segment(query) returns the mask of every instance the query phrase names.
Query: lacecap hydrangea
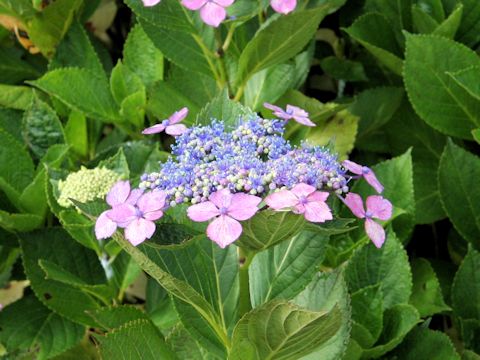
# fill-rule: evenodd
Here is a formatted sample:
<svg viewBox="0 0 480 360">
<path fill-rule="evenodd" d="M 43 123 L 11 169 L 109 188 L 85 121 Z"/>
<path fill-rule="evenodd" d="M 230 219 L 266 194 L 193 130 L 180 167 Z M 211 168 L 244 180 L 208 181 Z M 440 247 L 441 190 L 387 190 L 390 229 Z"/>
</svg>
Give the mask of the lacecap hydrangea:
<svg viewBox="0 0 480 360">
<path fill-rule="evenodd" d="M 278 211 L 290 211 L 304 216 L 307 221 L 324 222 L 334 218 L 326 201 L 330 195 L 338 196 L 358 218 L 365 218 L 365 230 L 377 247 L 381 247 L 385 239 L 383 227 L 372 219 L 388 220 L 391 216 L 392 207 L 389 201 L 378 195 L 369 197 L 367 201 L 367 210 L 363 210 L 363 200 L 356 194 L 349 193 L 349 185 L 352 180 L 362 177 L 380 193 L 384 189 L 371 169 L 348 161 L 340 163 L 336 155 L 326 147 L 314 146 L 304 142 L 296 147 L 283 137 L 286 124 L 290 119 L 308 126 L 314 126 L 305 110 L 289 105 L 285 111 L 266 103 L 267 108 L 273 109 L 276 119 L 264 119 L 256 115 L 251 115 L 240 118 L 235 128 L 229 130 L 222 120 L 214 120 L 208 125 L 199 125 L 187 128 L 182 125 L 181 130 L 176 132 L 175 142 L 172 146 L 172 154 L 166 162 L 160 165 L 158 171 L 142 175 L 139 189 L 131 190 L 124 185 L 116 184 L 107 196 L 107 201 L 112 208 L 100 216 L 96 224 L 97 238 L 110 237 L 118 227 L 125 228 L 125 236 L 132 244 L 136 245 L 151 237 L 155 230 L 154 220 L 160 218 L 167 209 L 182 204 L 188 204 L 187 214 L 192 221 L 211 221 L 207 228 L 207 236 L 221 247 L 231 244 L 241 236 L 242 230 L 241 222 L 250 219 L 259 211 L 269 208 Z M 188 115 L 188 109 L 183 108 L 161 123 L 145 130 L 146 135 L 168 130 L 172 123 L 178 124 Z M 259 204 L 266 204 L 260 209 Z"/>
</svg>

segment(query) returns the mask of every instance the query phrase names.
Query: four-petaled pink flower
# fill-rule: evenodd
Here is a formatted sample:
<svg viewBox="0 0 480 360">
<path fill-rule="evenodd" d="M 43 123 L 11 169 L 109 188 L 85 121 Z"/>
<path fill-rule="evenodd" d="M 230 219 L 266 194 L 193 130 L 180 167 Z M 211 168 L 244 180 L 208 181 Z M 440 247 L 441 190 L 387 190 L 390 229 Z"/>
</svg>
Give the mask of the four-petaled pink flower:
<svg viewBox="0 0 480 360">
<path fill-rule="evenodd" d="M 271 208 L 275 210 L 280 210 L 288 208 L 292 208 L 292 211 L 297 214 L 304 214 L 305 219 L 311 222 L 324 222 L 333 218 L 330 209 L 326 203 L 326 201 L 330 193 L 326 192 L 317 191 L 315 187 L 304 183 L 296 184 L 291 190 L 283 190 L 270 194 L 265 200 L 266 204 Z"/>
<path fill-rule="evenodd" d="M 291 12 L 296 8 L 297 2 L 296 0 L 271 0 L 270 3 L 271 7 L 278 13 L 287 14 Z"/>
<path fill-rule="evenodd" d="M 365 224 L 365 230 L 368 236 L 377 248 L 381 248 L 385 240 L 385 232 L 382 226 L 373 220 L 373 218 L 386 221 L 392 217 L 392 204 L 381 196 L 377 195 L 369 196 L 366 201 L 366 211 L 365 211 L 362 198 L 357 193 L 348 193 L 345 198 L 344 202 L 356 217 L 366 219 Z"/>
<path fill-rule="evenodd" d="M 209 201 L 190 206 L 187 210 L 189 218 L 197 222 L 203 222 L 215 218 L 207 227 L 207 236 L 222 248 L 224 248 L 239 238 L 242 232 L 242 226 L 239 221 L 247 220 L 253 216 L 258 210 L 258 205 L 261 201 L 261 198 L 243 193 L 238 193 L 232 194 L 228 189 L 222 189 L 210 195 Z"/>
<path fill-rule="evenodd" d="M 154 6 L 159 3 L 160 3 L 161 0 L 142 0 L 144 5 L 144 6 L 149 7 Z"/>
<path fill-rule="evenodd" d="M 112 220 L 119 226 L 125 228 L 125 237 L 132 245 L 136 246 L 147 239 L 151 238 L 155 231 L 156 226 L 154 222 L 163 216 L 163 209 L 165 206 L 166 193 L 159 190 L 155 190 L 144 194 L 139 197 L 135 205 L 129 203 L 125 203 L 114 207 L 107 215 Z"/>
<path fill-rule="evenodd" d="M 234 0 L 182 0 L 181 3 L 187 8 L 191 10 L 200 10 L 200 16 L 203 21 L 207 24 L 214 27 L 218 27 L 222 21 L 226 18 L 226 12 L 225 8 L 233 4 Z"/>
<path fill-rule="evenodd" d="M 268 103 L 264 103 L 264 107 L 273 111 L 273 114 L 279 118 L 286 120 L 292 119 L 301 124 L 312 127 L 317 126 L 309 118 L 309 113 L 302 109 L 298 107 L 290 105 L 287 105 L 285 110 L 277 106 Z"/>
<path fill-rule="evenodd" d="M 187 129 L 186 125 L 180 124 L 177 123 L 181 122 L 188 114 L 188 108 L 185 107 L 172 114 L 168 119 L 164 120 L 159 124 L 149 127 L 142 131 L 142 134 L 152 134 L 159 133 L 165 130 L 166 133 L 173 136 L 177 136 L 183 134 Z"/>
<path fill-rule="evenodd" d="M 382 193 L 384 188 L 382 184 L 379 182 L 374 173 L 369 167 L 363 166 L 349 160 L 345 160 L 342 164 L 347 170 L 359 176 L 364 178 L 378 193 Z"/>
<path fill-rule="evenodd" d="M 143 191 L 139 189 L 134 189 L 132 192 L 128 181 L 118 181 L 110 190 L 106 197 L 106 201 L 112 208 L 103 212 L 97 219 L 95 226 L 96 239 L 104 239 L 112 236 L 115 231 L 116 231 L 118 224 L 108 217 L 113 208 L 121 205 L 126 204 L 134 205 L 142 194 Z"/>
</svg>

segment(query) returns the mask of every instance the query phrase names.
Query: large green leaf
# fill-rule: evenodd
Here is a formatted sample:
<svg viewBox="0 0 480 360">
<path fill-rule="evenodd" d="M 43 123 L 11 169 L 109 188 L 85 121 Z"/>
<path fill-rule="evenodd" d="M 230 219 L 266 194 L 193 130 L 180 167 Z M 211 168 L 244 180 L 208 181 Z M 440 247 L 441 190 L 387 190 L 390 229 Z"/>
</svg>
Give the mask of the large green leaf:
<svg viewBox="0 0 480 360">
<path fill-rule="evenodd" d="M 328 13 L 330 6 L 326 4 L 313 9 L 297 11 L 290 15 L 277 18 L 269 23 L 258 31 L 254 38 L 250 41 L 243 51 L 239 59 L 238 72 L 236 78 L 237 84 L 245 84 L 251 77 L 254 74 L 261 70 L 276 64 L 282 63 L 296 55 L 308 44 L 316 30 L 320 22 Z"/>
<path fill-rule="evenodd" d="M 159 80 L 163 80 L 163 72 L 164 68 L 163 63 L 163 55 L 154 45 L 142 29 L 140 25 L 136 25 L 129 33 L 123 49 L 123 63 L 138 75 L 147 87 Z"/>
<path fill-rule="evenodd" d="M 188 360 L 192 359 L 199 360 L 218 360 L 215 356 L 201 348 L 196 340 L 187 332 L 183 326 L 177 325 L 168 335 L 166 339 L 167 343 L 172 349 L 175 353 L 176 357 L 180 360 Z"/>
<path fill-rule="evenodd" d="M 85 333 L 85 327 L 74 323 L 63 317 L 51 311 L 39 302 L 33 295 L 29 295 L 7 307 L 0 313 L 0 321 L 1 325 L 0 334 L 0 341 L 12 355 L 18 350 L 28 350 L 35 354 L 38 351 L 35 358 L 40 359 L 45 359 L 50 358 L 61 353 L 77 344 L 81 340 Z"/>
<path fill-rule="evenodd" d="M 84 28 L 78 21 L 74 21 L 71 27 L 57 48 L 54 56 L 49 65 L 49 70 L 66 67 L 77 67 L 87 69 L 96 74 L 96 76 L 104 77 L 105 75 L 103 67 L 95 50 Z"/>
<path fill-rule="evenodd" d="M 448 75 L 453 78 L 455 82 L 472 96 L 480 102 L 480 87 L 478 83 L 480 76 L 480 66 L 472 66 L 465 69 L 453 72 L 447 72 Z"/>
<path fill-rule="evenodd" d="M 325 253 L 325 247 L 329 238 L 328 234 L 313 230 L 305 229 L 293 238 L 256 255 L 249 268 L 250 286 L 251 299 L 253 308 L 273 299 L 291 299 L 305 288 L 305 287 L 312 279 L 317 270 L 318 265 L 322 263 Z"/>
<path fill-rule="evenodd" d="M 28 278 L 35 293 L 42 303 L 57 313 L 77 322 L 88 325 L 92 323 L 92 319 L 84 311 L 93 310 L 98 307 L 98 303 L 90 296 L 74 287 L 58 281 L 46 279 L 45 274 L 39 264 L 39 260 L 43 259 L 52 262 L 90 284 L 101 284 L 106 281 L 104 272 L 95 253 L 73 241 L 62 228 L 51 228 L 21 235 L 20 242 L 23 253 L 23 264 Z"/>
<path fill-rule="evenodd" d="M 15 84 L 20 82 L 26 79 L 30 79 L 38 77 L 40 75 L 37 69 L 35 68 L 27 62 L 22 60 L 21 57 L 22 53 L 14 48 L 6 48 L 4 47 L 0 49 L 0 83 L 5 84 Z"/>
<path fill-rule="evenodd" d="M 480 125 L 480 102 L 459 85 L 448 73 L 453 73 L 471 66 L 480 66 L 480 60 L 478 55 L 463 45 L 442 37 L 418 35 L 407 35 L 404 79 L 409 98 L 415 110 L 422 119 L 434 128 L 446 134 L 467 139 L 472 138 L 471 130 Z M 448 48 L 449 57 L 438 56 Z M 424 84 L 429 84 L 427 92 Z"/>
<path fill-rule="evenodd" d="M 464 259 L 460 267 L 455 276 L 454 282 L 452 286 L 452 302 L 455 314 L 464 319 L 471 319 L 480 320 L 480 283 L 479 279 L 480 273 L 480 252 L 470 249 L 467 255 Z"/>
<path fill-rule="evenodd" d="M 235 242 L 239 247 L 255 251 L 265 250 L 266 249 L 291 238 L 300 232 L 305 224 L 304 217 L 293 213 L 289 211 L 276 212 L 271 210 L 266 210 L 258 213 L 252 218 L 246 221 L 242 222 L 243 230 L 241 237 Z"/>
<path fill-rule="evenodd" d="M 389 230 L 385 243 L 381 249 L 378 249 L 370 243 L 356 251 L 346 267 L 345 274 L 346 279 L 349 289 L 352 293 L 369 286 L 380 284 L 381 291 L 383 295 L 383 304 L 385 309 L 389 309 L 397 304 L 407 303 L 410 297 L 412 289 L 412 277 L 407 255 L 393 232 Z"/>
<path fill-rule="evenodd" d="M 458 30 L 457 37 L 459 41 L 465 43 L 467 46 L 472 47 L 476 45 L 480 40 L 480 4 L 475 0 L 461 0 L 464 7 L 462 21 Z"/>
<path fill-rule="evenodd" d="M 315 360 L 319 359 L 326 360 L 336 360 L 342 357 L 345 351 L 350 332 L 350 301 L 347 289 L 341 269 L 337 269 L 326 273 L 318 273 L 312 282 L 307 286 L 305 290 L 295 297 L 294 303 L 304 308 L 314 311 L 331 311 L 335 306 L 340 310 L 342 319 L 340 328 L 334 336 L 324 344 L 319 346 L 310 354 L 302 357 L 303 360 Z"/>
<path fill-rule="evenodd" d="M 476 156 L 457 146 L 453 142 L 449 141 L 445 149 L 440 161 L 438 180 L 440 194 L 444 209 L 458 232 L 477 249 L 480 249 L 480 240 L 478 236 L 480 229 L 480 219 L 478 215 L 480 212 L 480 190 L 476 180 L 480 173 L 480 159 Z"/>
<path fill-rule="evenodd" d="M 22 126 L 24 139 L 31 150 L 38 158 L 43 157 L 47 152 L 49 147 L 56 144 L 65 144 L 65 136 L 62 125 L 55 111 L 47 104 L 36 97 L 35 97 L 31 105 L 24 114 Z"/>
<path fill-rule="evenodd" d="M 102 329 L 107 330 L 113 330 L 120 327 L 125 324 L 132 321 L 139 320 L 148 319 L 147 315 L 142 311 L 138 308 L 130 305 L 122 305 L 116 306 L 103 307 L 99 309 L 89 312 L 89 315 L 94 318 L 97 323 Z"/>
<path fill-rule="evenodd" d="M 379 284 L 368 286 L 356 291 L 351 296 L 352 318 L 352 337 L 358 344 L 364 348 L 369 348 L 378 340 L 383 328 L 383 295 Z"/>
<path fill-rule="evenodd" d="M 21 110 L 26 110 L 30 105 L 33 99 L 33 89 L 29 87 L 8 85 L 0 84 L 0 106 L 8 108 L 16 109 Z"/>
<path fill-rule="evenodd" d="M 402 52 L 397 42 L 395 34 L 386 17 L 379 13 L 368 13 L 358 18 L 350 27 L 344 29 L 350 36 L 361 44 L 371 53 L 376 57 L 378 61 L 396 74 L 401 75 L 403 66 L 401 56 Z"/>
<path fill-rule="evenodd" d="M 312 352 L 318 347 L 324 344 L 334 336 L 341 327 L 342 317 L 340 310 L 335 306 L 330 312 L 319 312 L 303 309 L 293 304 L 277 300 L 273 300 L 247 313 L 239 322 L 235 328 L 232 338 L 232 348 L 229 354 L 229 360 L 246 359 L 244 358 L 263 360 L 297 358 Z"/>
<path fill-rule="evenodd" d="M 442 360 L 446 359 L 453 360 L 460 360 L 460 356 L 456 351 L 450 339 L 446 334 L 421 327 L 417 327 L 409 333 L 402 343 L 395 349 L 394 354 L 398 359 L 407 360 L 429 359 L 432 360 Z"/>
<path fill-rule="evenodd" d="M 165 343 L 160 333 L 150 321 L 141 319 L 126 323 L 126 324 L 108 333 L 103 337 L 99 336 L 95 337 L 100 341 L 100 352 L 103 359 L 149 359 L 153 360 L 160 359 L 175 359 L 175 356 Z"/>
<path fill-rule="evenodd" d="M 43 223 L 43 219 L 41 216 L 33 214 L 9 213 L 0 209 L 0 227 L 5 229 L 11 231 L 27 232 L 35 229 L 40 227 Z"/>
<path fill-rule="evenodd" d="M 438 313 L 451 310 L 444 302 L 440 284 L 434 271 L 428 260 L 422 258 L 418 258 L 412 261 L 412 271 L 413 283 L 412 294 L 410 300 L 410 304 L 414 306 L 418 311 L 420 316 L 423 317 L 431 316 Z"/>
<path fill-rule="evenodd" d="M 105 79 L 86 69 L 72 68 L 64 68 L 51 71 L 47 73 L 41 78 L 35 81 L 31 82 L 31 84 L 41 89 L 70 107 L 82 112 L 89 117 L 102 120 L 113 122 L 118 118 L 118 108 L 110 92 L 108 83 Z"/>
</svg>

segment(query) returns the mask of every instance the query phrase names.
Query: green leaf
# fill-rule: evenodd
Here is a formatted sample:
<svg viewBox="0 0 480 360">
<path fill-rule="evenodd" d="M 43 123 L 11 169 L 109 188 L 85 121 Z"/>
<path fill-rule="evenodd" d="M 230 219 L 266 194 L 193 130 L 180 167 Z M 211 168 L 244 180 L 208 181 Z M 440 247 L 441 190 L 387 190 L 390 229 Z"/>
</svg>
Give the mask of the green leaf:
<svg viewBox="0 0 480 360">
<path fill-rule="evenodd" d="M 386 310 L 384 314 L 384 322 L 383 331 L 378 342 L 373 348 L 365 349 L 362 355 L 366 358 L 377 358 L 391 350 L 401 343 L 403 339 L 408 333 L 419 321 L 419 317 L 418 313 L 414 307 L 406 304 L 398 304 Z"/>
<path fill-rule="evenodd" d="M 463 5 L 459 4 L 449 16 L 449 17 L 440 24 L 433 32 L 434 36 L 435 35 L 443 36 L 447 38 L 453 39 L 461 23 L 463 12 Z"/>
<path fill-rule="evenodd" d="M 77 67 L 90 70 L 97 76 L 101 77 L 105 77 L 105 72 L 97 54 L 83 26 L 78 21 L 74 21 L 63 39 L 57 48 L 54 56 L 49 65 L 49 70 L 51 70 L 66 67 Z"/>
<path fill-rule="evenodd" d="M 369 243 L 356 251 L 348 263 L 345 272 L 345 276 L 350 292 L 353 293 L 366 287 L 380 284 L 381 293 L 383 294 L 383 305 L 385 309 L 389 309 L 398 304 L 407 303 L 410 297 L 412 290 L 412 276 L 407 255 L 393 232 L 389 231 L 385 243 L 381 249 L 377 249 L 373 244 Z"/>
<path fill-rule="evenodd" d="M 142 81 L 136 74 L 120 61 L 119 61 L 112 71 L 110 78 L 110 85 L 113 96 L 118 105 L 121 105 L 124 99 L 130 95 L 135 93 L 139 91 L 146 91 Z"/>
<path fill-rule="evenodd" d="M 412 294 L 409 302 L 418 310 L 420 317 L 427 317 L 442 312 L 451 310 L 450 307 L 445 304 L 439 282 L 433 268 L 427 260 L 422 258 L 417 258 L 412 261 L 412 273 L 413 283 Z"/>
<path fill-rule="evenodd" d="M 472 130 L 472 135 L 476 142 L 480 144 L 480 129 L 474 129 L 476 130 Z"/>
<path fill-rule="evenodd" d="M 385 16 L 379 13 L 367 13 L 358 18 L 352 25 L 343 30 L 362 45 L 381 63 L 397 75 L 401 75 L 403 66 L 401 56 L 402 52 L 396 40 L 396 36 L 390 24 Z"/>
<path fill-rule="evenodd" d="M 23 253 L 23 263 L 26 274 L 36 295 L 42 302 L 46 306 L 59 314 L 82 324 L 90 325 L 93 321 L 84 311 L 98 309 L 98 304 L 92 297 L 72 286 L 53 280 L 45 279 L 45 274 L 38 263 L 39 259 L 51 261 L 89 284 L 100 284 L 106 281 L 104 272 L 95 253 L 73 241 L 62 228 L 52 228 L 21 235 L 20 242 Z M 48 241 L 41 241 L 47 237 Z"/>
<path fill-rule="evenodd" d="M 167 343 L 172 349 L 175 353 L 176 357 L 180 360 L 187 360 L 191 359 L 200 360 L 212 360 L 217 359 L 211 354 L 202 349 L 192 336 L 191 337 L 182 325 L 177 325 L 168 335 L 167 340 L 166 338 Z"/>
<path fill-rule="evenodd" d="M 212 78 L 197 72 L 190 70 L 186 70 L 177 66 L 172 66 L 172 68 L 168 75 L 168 83 L 171 85 L 182 94 L 186 96 L 200 108 L 213 99 L 218 94 L 218 89 L 215 80 Z"/>
<path fill-rule="evenodd" d="M 35 229 L 41 226 L 43 222 L 43 218 L 40 216 L 32 214 L 9 213 L 0 209 L 0 227 L 5 229 L 11 231 L 27 232 Z"/>
<path fill-rule="evenodd" d="M 372 139 L 381 135 L 380 128 L 387 123 L 388 123 L 402 102 L 403 94 L 403 89 L 396 87 L 381 87 L 366 90 L 359 94 L 349 109 L 352 114 L 361 117 L 358 126 L 358 134 L 356 140 L 356 146 L 362 149 L 368 149 Z"/>
<path fill-rule="evenodd" d="M 137 24 L 129 33 L 123 49 L 123 62 L 129 69 L 136 73 L 146 86 L 147 87 L 158 81 L 163 79 L 164 63 L 162 54 L 155 46 L 145 33 L 140 25 Z"/>
<path fill-rule="evenodd" d="M 25 110 L 29 107 L 32 102 L 34 94 L 32 88 L 24 86 L 20 86 L 6 85 L 0 84 L 0 106 L 8 108 L 16 109 L 21 110 Z"/>
<path fill-rule="evenodd" d="M 338 80 L 343 80 L 351 82 L 363 81 L 367 81 L 368 79 L 363 66 L 360 62 L 344 59 L 338 58 L 334 56 L 329 56 L 322 59 L 321 58 L 320 65 L 325 73 Z"/>
<path fill-rule="evenodd" d="M 0 334 L 0 342 L 5 346 L 8 351 L 13 353 L 17 350 L 29 350 L 35 353 L 39 347 L 39 352 L 35 358 L 42 359 L 47 359 L 59 354 L 72 347 L 80 341 L 85 333 L 85 328 L 66 319 L 51 311 L 40 303 L 33 295 L 29 295 L 7 307 L 0 313 L 0 321 L 1 325 Z"/>
<path fill-rule="evenodd" d="M 450 219 L 458 232 L 477 249 L 480 249 L 480 243 L 478 235 L 480 228 L 480 219 L 478 215 L 480 211 L 480 189 L 478 188 L 476 179 L 480 174 L 480 159 L 476 156 L 457 146 L 449 140 L 440 161 L 438 179 L 439 189 L 443 206 Z"/>
<path fill-rule="evenodd" d="M 33 180 L 34 172 L 34 167 L 33 162 L 28 153 L 20 143 L 7 133 L 0 129 L 0 143 L 2 146 L 2 151 L 0 151 L 0 177 L 5 181 L 13 188 L 18 191 L 22 191 Z"/>
<path fill-rule="evenodd" d="M 414 30 L 419 33 L 425 34 L 429 34 L 433 32 L 439 26 L 439 22 L 432 16 L 428 10 L 423 8 L 420 4 L 413 4 L 412 7 L 412 18 Z"/>
<path fill-rule="evenodd" d="M 296 296 L 294 303 L 304 308 L 314 311 L 331 311 L 334 307 L 340 310 L 342 319 L 340 328 L 334 336 L 325 344 L 320 346 L 308 355 L 302 357 L 302 360 L 315 360 L 319 359 L 326 360 L 336 360 L 342 357 L 346 349 L 347 343 L 350 333 L 350 305 L 349 297 L 342 270 L 338 269 L 325 273 L 318 273 L 314 280 L 309 284 L 303 292 Z"/>
<path fill-rule="evenodd" d="M 36 68 L 35 68 L 27 62 L 22 60 L 21 57 L 22 53 L 18 51 L 14 48 L 6 48 L 4 47 L 0 49 L 0 82 L 4 84 L 16 84 L 26 79 L 37 78 L 40 74 Z"/>
<path fill-rule="evenodd" d="M 246 221 L 242 222 L 243 230 L 241 237 L 236 242 L 237 246 L 246 249 L 254 251 L 259 251 L 267 249 L 286 240 L 290 239 L 301 231 L 305 223 L 304 217 L 288 211 L 284 211 L 278 212 L 270 210 L 266 210 L 258 213 L 252 218 Z"/>
<path fill-rule="evenodd" d="M 128 323 L 108 333 L 103 337 L 99 336 L 95 337 L 100 341 L 100 353 L 103 359 L 150 359 L 154 360 L 159 359 L 175 359 L 175 356 L 165 343 L 162 336 L 152 323 L 148 320 L 136 320 Z"/>
<path fill-rule="evenodd" d="M 299 53 L 310 41 L 322 19 L 327 15 L 330 9 L 330 5 L 324 5 L 310 10 L 301 10 L 287 16 L 278 17 L 259 30 L 243 51 L 239 59 L 239 64 L 236 79 L 238 84 L 247 82 L 251 76 L 261 70 L 276 64 L 282 63 Z"/>
<path fill-rule="evenodd" d="M 402 343 L 395 349 L 394 354 L 398 359 L 407 360 L 427 359 L 436 360 L 450 359 L 453 360 L 460 360 L 460 356 L 456 351 L 450 339 L 446 334 L 421 327 L 417 327 L 409 333 Z"/>
<path fill-rule="evenodd" d="M 383 328 L 383 295 L 381 289 L 380 284 L 375 284 L 377 285 L 368 286 L 354 292 L 351 296 L 352 318 L 352 338 L 363 348 L 369 348 L 378 340 Z"/>
<path fill-rule="evenodd" d="M 64 68 L 51 71 L 45 74 L 42 78 L 31 82 L 31 84 L 46 92 L 68 106 L 83 113 L 89 117 L 106 121 L 115 122 L 118 116 L 118 108 L 110 92 L 108 82 L 101 77 L 99 77 L 87 69 L 71 68 Z"/>
<path fill-rule="evenodd" d="M 446 72 L 455 82 L 457 84 L 469 94 L 473 97 L 478 101 L 480 101 L 480 87 L 477 82 L 480 78 L 479 74 L 480 70 L 480 66 L 472 66 L 458 71 L 452 72 Z"/>
<path fill-rule="evenodd" d="M 258 254 L 254 258 L 249 268 L 250 290 L 252 301 L 252 306 L 255 307 L 273 299 L 291 299 L 305 288 L 305 287 L 312 279 L 323 259 L 325 255 L 325 246 L 329 239 L 328 234 L 311 230 L 307 228 L 291 239 Z"/>
<path fill-rule="evenodd" d="M 89 149 L 88 146 L 88 137 L 87 120 L 84 114 L 80 112 L 76 111 L 72 111 L 69 116 L 64 130 L 67 143 L 71 146 L 72 150 L 80 156 L 85 158 L 88 154 Z"/>
<path fill-rule="evenodd" d="M 113 306 L 103 307 L 99 309 L 89 312 L 90 316 L 94 319 L 101 328 L 105 330 L 113 330 L 120 327 L 125 324 L 137 320 L 149 320 L 146 314 L 138 308 L 131 305 L 121 305 L 119 306 Z"/>
<path fill-rule="evenodd" d="M 329 312 L 317 312 L 303 309 L 291 303 L 273 300 L 247 313 L 239 322 L 235 328 L 232 337 L 232 348 L 229 355 L 229 360 L 244 359 L 255 359 L 262 360 L 267 359 L 296 358 L 311 353 L 318 347 L 324 344 L 336 334 L 341 326 L 342 318 L 340 310 L 336 306 Z"/>
<path fill-rule="evenodd" d="M 82 0 L 58 0 L 50 4 L 45 9 L 35 15 L 32 20 L 27 23 L 28 29 L 28 34 L 33 43 L 38 47 L 45 56 L 49 58 L 53 55 L 55 48 L 67 31 L 73 19 L 75 12 L 77 12 L 83 2 Z"/>
<path fill-rule="evenodd" d="M 453 73 L 471 66 L 480 66 L 480 61 L 477 54 L 460 44 L 448 39 L 431 35 L 407 35 L 404 78 L 409 99 L 418 115 L 431 126 L 437 130 L 446 134 L 471 140 L 471 130 L 480 124 L 480 117 L 478 113 L 480 106 L 480 102 L 459 85 L 448 73 Z M 448 48 L 449 54 L 448 58 L 437 55 Z M 425 84 L 429 84 L 430 91 L 425 91 Z"/>
<path fill-rule="evenodd" d="M 206 125 L 211 123 L 212 119 L 223 120 L 227 129 L 230 130 L 237 126 L 241 118 L 248 116 L 252 116 L 254 114 L 251 109 L 247 108 L 235 101 L 229 99 L 228 92 L 225 90 L 221 92 L 197 114 L 196 124 Z"/>
<path fill-rule="evenodd" d="M 456 315 L 464 319 L 471 319 L 480 320 L 480 281 L 478 281 L 480 265 L 480 253 L 470 248 L 467 254 L 457 272 L 452 287 L 452 304 Z"/>
<path fill-rule="evenodd" d="M 457 32 L 457 37 L 459 41 L 465 44 L 470 47 L 474 47 L 480 40 L 480 6 L 476 0 L 461 0 L 464 7 L 463 12 L 464 14 L 459 28 Z"/>
<path fill-rule="evenodd" d="M 24 114 L 22 123 L 24 139 L 31 150 L 38 158 L 43 157 L 46 153 L 49 147 L 55 144 L 65 144 L 65 136 L 62 125 L 55 111 L 47 104 L 36 97 L 35 97 L 31 105 Z"/>
</svg>

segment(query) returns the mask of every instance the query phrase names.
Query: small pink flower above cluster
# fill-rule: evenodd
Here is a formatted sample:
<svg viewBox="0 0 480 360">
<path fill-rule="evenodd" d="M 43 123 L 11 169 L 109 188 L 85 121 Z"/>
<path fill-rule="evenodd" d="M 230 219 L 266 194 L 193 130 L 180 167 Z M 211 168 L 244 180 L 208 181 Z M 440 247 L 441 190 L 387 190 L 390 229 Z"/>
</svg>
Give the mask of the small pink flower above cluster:
<svg viewBox="0 0 480 360">
<path fill-rule="evenodd" d="M 317 126 L 309 118 L 309 114 L 304 110 L 298 107 L 291 105 L 287 105 L 285 110 L 277 106 L 268 103 L 264 103 L 264 107 L 270 110 L 272 110 L 274 115 L 281 119 L 288 120 L 292 119 L 297 122 L 303 125 L 312 127 Z"/>
<path fill-rule="evenodd" d="M 164 120 L 160 123 L 152 126 L 143 130 L 141 133 L 147 135 L 159 133 L 164 131 L 168 134 L 174 136 L 178 136 L 182 134 L 187 131 L 187 127 L 183 124 L 179 124 L 188 114 L 189 110 L 185 107 L 172 114 L 168 119 Z"/>
</svg>

